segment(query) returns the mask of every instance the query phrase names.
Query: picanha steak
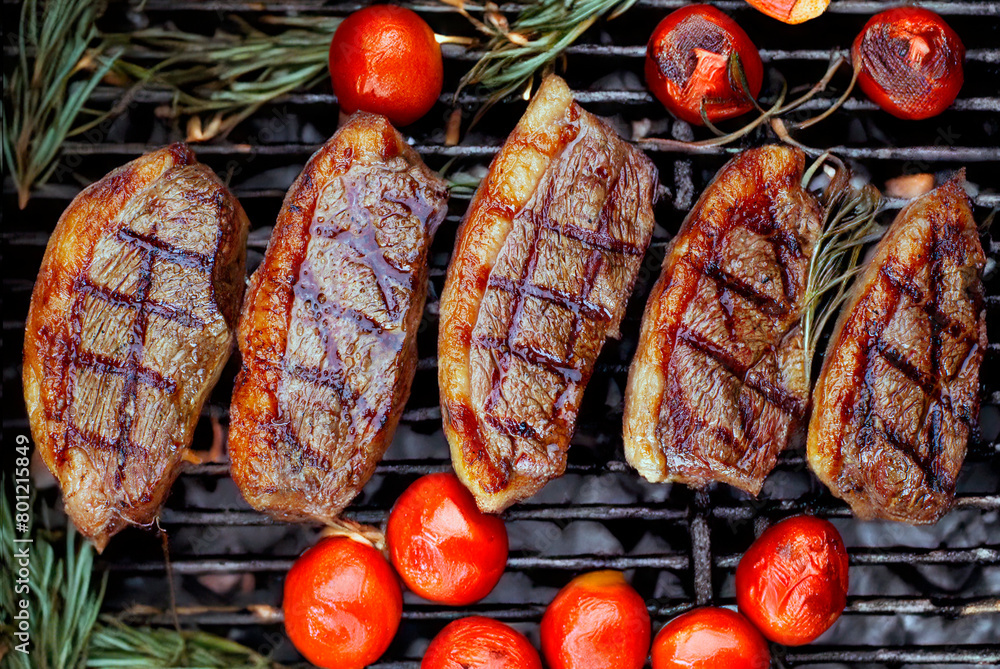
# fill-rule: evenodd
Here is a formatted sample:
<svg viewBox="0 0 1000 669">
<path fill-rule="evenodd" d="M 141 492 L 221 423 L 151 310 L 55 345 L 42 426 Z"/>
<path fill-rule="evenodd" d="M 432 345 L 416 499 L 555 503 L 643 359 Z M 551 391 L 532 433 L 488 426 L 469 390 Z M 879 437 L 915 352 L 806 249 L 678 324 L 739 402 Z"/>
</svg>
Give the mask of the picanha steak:
<svg viewBox="0 0 1000 669">
<path fill-rule="evenodd" d="M 145 155 L 105 176 L 78 195 L 64 212 L 48 244 L 33 293 L 25 334 L 23 380 L 32 431 L 40 454 L 61 485 L 67 512 L 79 530 L 102 551 L 111 536 L 128 524 L 149 524 L 154 520 L 186 456 L 201 409 L 231 352 L 245 283 L 247 219 L 238 202 L 209 168 L 198 163 L 189 148 L 177 144 Z"/>
<path fill-rule="evenodd" d="M 498 512 L 538 491 L 547 481 L 562 474 L 581 398 L 606 337 L 615 337 L 654 225 L 652 206 L 657 185 L 656 167 L 638 150 L 619 138 L 612 129 L 576 104 L 564 80 L 553 76 L 547 78 L 496 158 L 474 198 L 461 227 L 442 296 L 439 338 L 439 380 L 444 426 L 456 471 L 484 511 Z"/>
<path fill-rule="evenodd" d="M 427 291 L 427 255 L 433 234 L 447 212 L 447 184 L 429 169 L 384 117 L 357 113 L 313 156 L 287 194 L 261 266 L 253 273 L 237 337 L 243 358 L 232 401 L 229 447 L 232 475 L 251 505 L 279 519 L 333 522 L 367 481 L 391 441 L 409 393 L 416 366 L 416 337 Z"/>
<path fill-rule="evenodd" d="M 684 221 L 666 254 L 661 276 L 648 299 L 637 351 L 631 366 L 625 402 L 624 443 L 627 460 L 651 482 L 676 481 L 700 488 L 713 480 L 725 482 L 756 495 L 779 455 L 800 428 L 809 397 L 799 319 L 803 310 L 807 270 L 822 224 L 821 208 L 813 196 L 802 187 L 805 155 L 797 149 L 776 145 L 745 151 L 726 163 Z"/>
<path fill-rule="evenodd" d="M 953 504 L 957 476 L 965 458 L 967 442 L 979 416 L 979 370 L 987 343 L 982 277 L 985 259 L 964 186 L 963 173 L 904 207 L 876 248 L 839 316 L 814 393 L 808 443 L 808 460 L 816 475 L 862 519 L 882 518 L 918 524 L 936 522 Z"/>
</svg>

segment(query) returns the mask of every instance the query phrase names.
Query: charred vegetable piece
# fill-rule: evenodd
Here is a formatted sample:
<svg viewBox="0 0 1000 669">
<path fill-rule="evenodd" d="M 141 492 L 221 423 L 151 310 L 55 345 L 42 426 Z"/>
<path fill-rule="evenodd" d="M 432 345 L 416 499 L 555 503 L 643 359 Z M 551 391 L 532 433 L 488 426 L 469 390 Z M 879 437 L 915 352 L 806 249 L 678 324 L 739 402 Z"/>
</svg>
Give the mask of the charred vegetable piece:
<svg viewBox="0 0 1000 669">
<path fill-rule="evenodd" d="M 539 490 L 547 481 L 562 474 L 582 395 L 606 337 L 615 336 L 652 231 L 656 170 L 642 152 L 620 139 L 608 126 L 576 104 L 564 80 L 548 77 L 496 158 L 472 202 L 459 233 L 441 301 L 439 341 L 439 381 L 444 425 L 457 475 L 474 494 L 482 511 L 497 512 Z"/>
<path fill-rule="evenodd" d="M 764 14 L 787 24 L 798 24 L 815 18 L 824 13 L 829 4 L 830 0 L 746 0 L 749 4 Z"/>
<path fill-rule="evenodd" d="M 42 456 L 63 490 L 66 511 L 78 529 L 102 551 L 110 537 L 126 526 L 152 524 L 185 460 L 201 409 L 230 354 L 244 289 L 248 220 L 238 202 L 209 168 L 198 163 L 187 146 L 176 144 L 136 159 L 88 187 L 69 204 L 49 241 L 34 290 L 25 333 L 23 381 L 33 436 Z"/>
<path fill-rule="evenodd" d="M 683 7 L 666 16 L 654 30 L 647 47 L 645 66 L 646 79 L 651 90 L 670 112 L 682 120 L 699 125 L 703 124 L 702 109 L 710 122 L 731 118 L 751 111 L 762 86 L 763 66 L 757 49 L 742 28 L 726 14 L 709 5 L 694 4 Z"/>
<path fill-rule="evenodd" d="M 874 15 L 855 40 L 852 51 L 852 58 L 861 88 L 881 109 L 899 118 L 911 120 L 925 119 L 940 114 L 955 101 L 964 82 L 963 68 L 965 49 L 961 40 L 943 18 L 931 11 L 917 7 L 900 7 Z"/>
<path fill-rule="evenodd" d="M 363 113 L 356 115 L 312 157 L 286 196 L 262 264 L 251 278 L 238 333 L 243 366 L 237 378 L 232 401 L 229 448 L 233 478 L 252 506 L 280 519 L 333 522 L 370 477 L 392 439 L 409 392 L 416 366 L 416 338 L 427 290 L 427 253 L 433 234 L 446 213 L 447 185 L 429 169 L 384 117 Z"/>
<path fill-rule="evenodd" d="M 808 461 L 817 475 L 863 519 L 882 518 L 918 524 L 936 522 L 953 504 L 956 480 L 965 457 L 968 439 L 979 416 L 979 369 L 987 343 L 982 277 L 985 260 L 961 174 L 901 210 L 853 288 L 836 325 L 814 393 L 808 443 Z"/>
<path fill-rule="evenodd" d="M 718 480 L 755 494 L 803 422 L 809 396 L 800 318 L 805 307 L 807 269 L 822 226 L 821 208 L 815 198 L 803 188 L 804 153 L 790 147 L 775 145 L 743 152 L 724 166 L 689 214 L 667 252 L 661 276 L 647 302 L 637 352 L 630 370 L 625 403 L 624 442 L 627 460 L 651 482 L 676 481 L 699 487 Z"/>
</svg>

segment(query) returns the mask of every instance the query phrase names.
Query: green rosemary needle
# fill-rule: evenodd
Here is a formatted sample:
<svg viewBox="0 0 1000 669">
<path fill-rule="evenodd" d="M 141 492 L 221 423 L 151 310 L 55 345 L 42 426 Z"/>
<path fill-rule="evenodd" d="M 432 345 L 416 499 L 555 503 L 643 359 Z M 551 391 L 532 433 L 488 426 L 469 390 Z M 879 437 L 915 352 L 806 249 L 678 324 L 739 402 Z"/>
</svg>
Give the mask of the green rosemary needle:
<svg viewBox="0 0 1000 669">
<path fill-rule="evenodd" d="M 104 10 L 103 3 L 90 0 L 43 0 L 40 8 L 38 0 L 26 0 L 22 6 L 18 37 L 18 59 L 9 78 L 5 77 L 3 109 L 3 160 L 5 169 L 9 169 L 18 192 L 19 207 L 25 208 L 33 187 L 45 183 L 55 168 L 60 148 L 67 137 L 83 132 L 101 122 L 106 114 L 91 112 L 95 118 L 81 125 L 77 121 L 91 92 L 114 64 L 116 55 L 99 36 L 94 23 Z"/>
</svg>

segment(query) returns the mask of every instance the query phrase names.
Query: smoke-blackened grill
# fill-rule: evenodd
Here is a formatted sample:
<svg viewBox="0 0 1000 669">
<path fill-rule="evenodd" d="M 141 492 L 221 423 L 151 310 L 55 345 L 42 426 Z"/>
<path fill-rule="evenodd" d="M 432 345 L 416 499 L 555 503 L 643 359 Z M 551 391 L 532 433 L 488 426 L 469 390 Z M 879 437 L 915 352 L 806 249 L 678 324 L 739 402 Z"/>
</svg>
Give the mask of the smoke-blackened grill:
<svg viewBox="0 0 1000 669">
<path fill-rule="evenodd" d="M 954 510 L 934 527 L 914 528 L 886 523 L 861 523 L 808 472 L 802 451 L 786 452 L 757 500 L 722 486 L 704 492 L 643 482 L 624 462 L 621 443 L 622 395 L 643 309 L 669 238 L 727 155 L 722 148 L 687 154 L 650 149 L 665 189 L 656 211 L 658 225 L 618 340 L 606 345 L 584 399 L 565 477 L 506 513 L 513 548 L 507 572 L 497 589 L 482 603 L 461 609 L 432 605 L 408 594 L 400 633 L 378 668 L 416 669 L 428 640 L 451 619 L 476 612 L 510 622 L 537 641 L 537 621 L 556 590 L 581 571 L 600 568 L 627 569 L 634 586 L 647 600 L 655 626 L 696 605 L 734 603 L 733 575 L 740 556 L 765 526 L 803 510 L 834 520 L 851 551 L 852 592 L 844 618 L 815 644 L 782 652 L 777 658 L 785 667 L 969 667 L 1000 663 L 1000 330 L 1000 284 L 995 267 L 1000 241 L 995 231 L 983 235 L 990 345 L 981 372 L 981 434 L 971 443 Z M 107 611 L 127 613 L 133 622 L 172 623 L 169 581 L 175 585 L 177 620 L 225 634 L 292 664 L 299 657 L 283 635 L 280 613 L 283 576 L 299 553 L 316 540 L 319 527 L 278 524 L 249 509 L 230 481 L 223 453 L 221 460 L 189 467 L 177 483 L 159 522 L 169 538 L 169 572 L 156 533 L 132 528 L 114 539 L 98 564 L 109 573 Z M 956 104 L 939 117 L 919 122 L 899 122 L 856 93 L 833 117 L 797 137 L 807 145 L 832 148 L 878 186 L 901 174 L 927 172 L 943 175 L 967 166 L 979 222 L 1000 204 L 995 180 L 1000 147 L 1000 2 L 922 2 L 946 18 L 967 45 L 966 83 Z M 61 169 L 21 213 L 11 181 L 4 182 L 4 432 L 7 439 L 28 430 L 20 386 L 20 355 L 27 304 L 48 236 L 61 212 L 81 186 L 129 159 L 184 135 L 156 109 L 171 102 L 169 92 L 140 91 L 113 125 L 64 144 Z M 250 265 L 259 262 L 286 189 L 314 150 L 336 129 L 337 108 L 328 84 L 266 104 L 226 138 L 195 146 L 196 154 L 226 179 L 251 218 Z M 642 60 L 649 31 L 680 0 L 641 0 L 622 17 L 596 25 L 568 51 L 564 72 L 581 105 L 610 119 L 626 137 L 641 129 L 684 140 L 692 136 L 690 127 L 673 121 L 642 85 Z M 451 468 L 438 410 L 436 359 L 437 303 L 458 225 L 469 197 L 456 192 L 431 253 L 431 288 L 419 341 L 420 360 L 413 391 L 395 442 L 348 516 L 363 523 L 381 524 L 398 494 L 419 475 Z M 755 41 L 769 70 L 779 71 L 795 87 L 821 78 L 832 52 L 845 50 L 870 15 L 896 3 L 859 0 L 835 0 L 822 18 L 794 27 L 774 22 L 739 0 L 713 3 L 737 19 Z M 444 129 L 458 81 L 477 56 L 456 45 L 445 45 L 445 93 L 429 115 L 405 131 L 431 168 L 474 173 L 487 164 L 526 106 L 519 98 L 498 104 L 454 146 L 446 145 Z M 171 24 L 209 34 L 234 14 L 253 23 L 266 15 L 344 15 L 360 6 L 355 3 L 131 0 L 128 11 L 112 11 L 105 19 L 133 27 Z M 237 361 L 234 356 L 204 411 L 193 447 L 204 452 L 222 444 Z M 441 34 L 475 34 L 454 8 L 428 0 L 409 4 Z M 470 88 L 456 98 L 468 121 L 485 96 Z M 121 90 L 101 85 L 93 99 L 111 105 Z M 18 3 L 3 1 L 7 30 L 17 25 Z M 16 53 L 16 41 L 5 35 L 5 61 Z M 828 99 L 808 102 L 802 113 L 815 113 Z M 42 497 L 54 504 L 57 492 L 50 487 Z M 832 85 L 846 86 L 846 71 Z"/>
</svg>

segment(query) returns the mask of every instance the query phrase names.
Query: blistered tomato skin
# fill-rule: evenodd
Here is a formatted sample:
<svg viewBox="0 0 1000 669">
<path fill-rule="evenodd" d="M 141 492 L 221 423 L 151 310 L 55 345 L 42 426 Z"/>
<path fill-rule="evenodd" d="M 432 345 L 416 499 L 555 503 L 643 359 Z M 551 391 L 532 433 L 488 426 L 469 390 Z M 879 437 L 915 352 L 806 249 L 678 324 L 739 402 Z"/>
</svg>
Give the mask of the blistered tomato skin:
<svg viewBox="0 0 1000 669">
<path fill-rule="evenodd" d="M 492 591 L 505 570 L 508 554 L 508 537 L 503 521 L 497 516 L 481 513 L 473 497 L 452 472 L 424 476 L 412 484 L 399 498 L 390 513 L 386 534 L 391 560 L 403 581 L 413 592 L 429 600 L 450 605 L 466 605 L 480 600 Z"/>
<path fill-rule="evenodd" d="M 541 623 L 541 639 L 543 654 L 550 669 L 641 669 L 645 664 L 651 637 L 650 618 L 644 601 L 618 571 L 597 571 L 577 577 L 561 590 L 546 610 Z"/>
<path fill-rule="evenodd" d="M 855 40 L 852 51 L 853 65 L 858 74 L 858 83 L 867 96 L 883 110 L 902 119 L 917 120 L 933 117 L 947 109 L 956 99 L 964 82 L 964 45 L 951 27 L 936 13 L 917 7 L 898 7 L 873 16 Z"/>
<path fill-rule="evenodd" d="M 760 94 L 763 78 L 763 66 L 757 49 L 742 28 L 726 14 L 709 5 L 694 4 L 682 7 L 665 17 L 655 29 L 648 43 L 645 64 L 646 79 L 651 91 L 673 115 L 691 124 L 702 125 L 701 108 L 704 100 L 707 119 L 713 122 L 741 115 L 754 109 L 753 100 L 746 95 L 738 78 L 733 75 L 730 59 L 734 53 L 738 55 L 744 71 L 748 88 L 754 99 Z"/>
<path fill-rule="evenodd" d="M 667 623 L 656 636 L 651 653 L 653 669 L 768 669 L 770 665 L 770 654 L 766 641 L 747 619 L 732 610 L 712 607 L 705 607 L 685 613 Z"/>
<path fill-rule="evenodd" d="M 431 642 L 421 663 L 421 669 L 542 669 L 541 661 L 537 651 L 523 635 L 509 626 L 488 618 L 474 616 L 457 620 L 446 626 Z"/>
<path fill-rule="evenodd" d="M 440 48 L 430 27 L 412 10 L 392 5 L 375 5 L 353 12 L 337 28 L 330 46 L 329 64 L 333 87 L 343 112 L 350 113 L 360 110 L 386 115 L 395 125 L 408 125 L 427 113 L 441 94 L 443 83 L 443 63 Z"/>
<path fill-rule="evenodd" d="M 330 537 L 324 539 L 308 550 L 296 561 L 286 577 L 283 604 L 286 631 L 293 644 L 309 662 L 327 669 L 360 669 L 373 663 L 385 652 L 395 635 L 401 619 L 402 605 L 401 588 L 391 567 L 381 553 L 370 545 L 345 537 Z"/>
<path fill-rule="evenodd" d="M 742 558 L 735 573 L 738 608 L 768 639 L 791 647 L 813 642 L 838 619 L 845 606 L 849 582 L 848 557 L 842 538 L 834 526 L 826 520 L 804 515 L 789 518 L 769 528 L 754 543 Z"/>
</svg>

